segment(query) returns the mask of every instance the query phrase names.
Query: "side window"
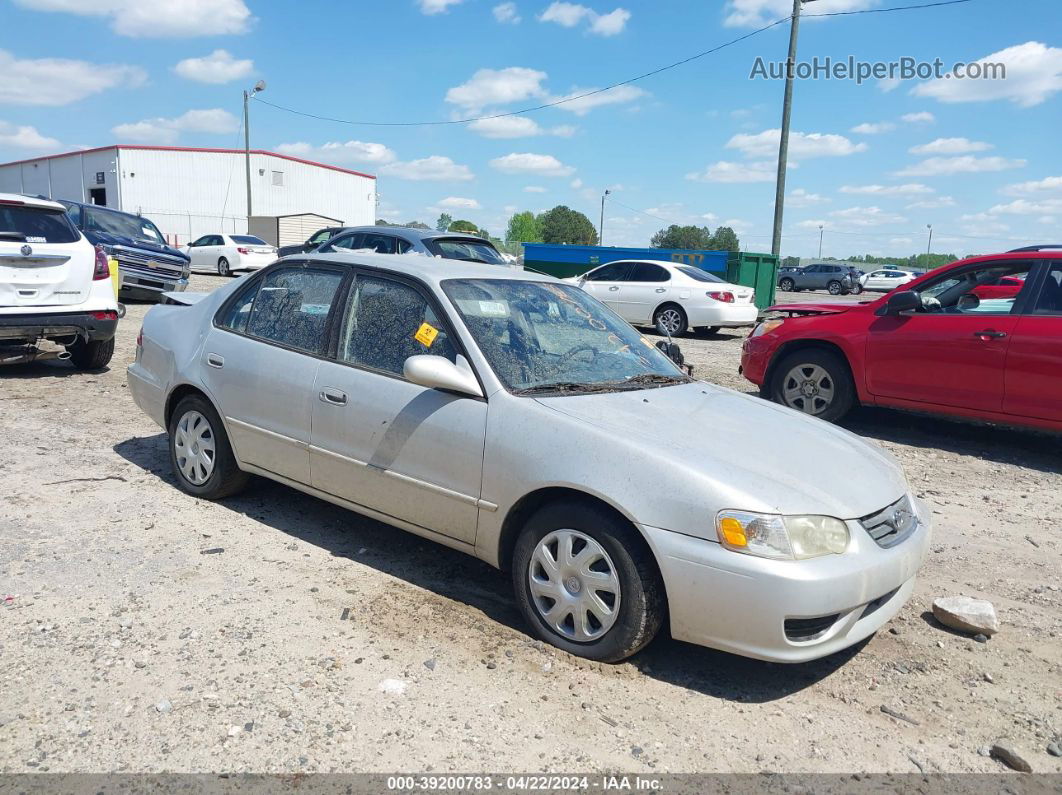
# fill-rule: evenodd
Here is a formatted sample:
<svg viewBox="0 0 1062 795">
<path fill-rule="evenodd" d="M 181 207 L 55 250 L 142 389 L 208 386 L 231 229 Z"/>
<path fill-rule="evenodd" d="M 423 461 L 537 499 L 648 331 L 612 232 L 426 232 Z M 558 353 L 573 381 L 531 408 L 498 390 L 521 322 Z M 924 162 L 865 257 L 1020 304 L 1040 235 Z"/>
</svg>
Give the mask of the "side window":
<svg viewBox="0 0 1062 795">
<path fill-rule="evenodd" d="M 440 355 L 456 363 L 456 350 L 447 326 L 438 316 L 422 294 L 408 285 L 387 279 L 360 275 L 356 278 L 342 326 L 338 355 L 341 361 L 401 376 L 406 358 L 419 354 Z"/>
<path fill-rule="evenodd" d="M 365 236 L 360 234 L 353 234 L 338 238 L 330 244 L 323 250 L 328 252 L 357 250 L 364 247 L 362 242 Z"/>
<path fill-rule="evenodd" d="M 623 281 L 631 268 L 631 263 L 627 262 L 615 262 L 601 267 L 588 273 L 586 277 L 588 281 Z"/>
<path fill-rule="evenodd" d="M 408 241 L 400 238 L 397 241 L 397 249 L 398 253 L 403 254 L 408 252 L 412 248 L 412 244 Z"/>
<path fill-rule="evenodd" d="M 642 262 L 638 263 L 634 263 L 631 274 L 627 280 L 634 282 L 666 282 L 670 280 L 670 275 L 666 269 L 652 263 Z"/>
<path fill-rule="evenodd" d="M 1048 272 L 1036 304 L 1032 311 L 1034 314 L 1047 315 L 1062 315 L 1062 264 L 1054 264 Z"/>
<path fill-rule="evenodd" d="M 311 353 L 322 353 L 328 314 L 337 289 L 342 280 L 342 272 L 318 269 L 284 268 L 269 273 L 262 281 L 246 324 L 246 334 Z"/>
<path fill-rule="evenodd" d="M 308 243 L 314 245 L 319 245 L 332 237 L 335 230 L 323 229 L 314 234 L 309 240 Z"/>
<path fill-rule="evenodd" d="M 368 233 L 364 235 L 364 241 L 361 248 L 371 249 L 377 253 L 386 254 L 395 254 L 397 240 L 393 236 Z"/>
<path fill-rule="evenodd" d="M 225 243 L 222 237 L 216 235 L 211 237 L 209 245 L 216 246 L 224 246 Z"/>
<path fill-rule="evenodd" d="M 240 333 L 245 333 L 252 306 L 258 294 L 260 285 L 260 280 L 244 291 L 223 313 L 217 320 L 219 326 L 226 329 Z"/>
<path fill-rule="evenodd" d="M 1024 291 L 1030 266 L 1028 262 L 1000 263 L 985 264 L 975 269 L 949 273 L 932 281 L 920 290 L 924 309 L 929 312 L 953 314 L 1002 315 L 1012 313 L 1019 295 Z M 1003 277 L 1008 277 L 1009 284 L 1003 283 Z"/>
<path fill-rule="evenodd" d="M 804 269 L 804 273 L 816 273 L 820 271 L 820 266 L 816 265 L 809 265 Z"/>
<path fill-rule="evenodd" d="M 204 236 L 200 238 L 189 244 L 189 247 L 197 247 L 207 245 L 208 236 Z"/>
<path fill-rule="evenodd" d="M 80 228 L 82 217 L 80 205 L 67 205 L 67 213 L 74 225 Z"/>
</svg>

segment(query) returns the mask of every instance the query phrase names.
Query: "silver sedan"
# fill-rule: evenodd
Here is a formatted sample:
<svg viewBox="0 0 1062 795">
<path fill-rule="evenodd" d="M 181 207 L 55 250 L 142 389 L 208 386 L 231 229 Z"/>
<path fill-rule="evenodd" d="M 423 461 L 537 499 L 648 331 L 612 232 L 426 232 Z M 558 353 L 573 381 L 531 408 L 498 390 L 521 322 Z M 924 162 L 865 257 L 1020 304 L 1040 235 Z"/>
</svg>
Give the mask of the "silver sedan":
<svg viewBox="0 0 1062 795">
<path fill-rule="evenodd" d="M 351 253 L 285 260 L 207 295 L 181 294 L 148 312 L 128 379 L 132 397 L 169 435 L 172 466 L 181 489 L 208 500 L 233 495 L 255 473 L 457 549 L 511 572 L 518 603 L 534 635 L 574 654 L 602 661 L 621 661 L 647 644 L 667 621 L 675 638 L 767 660 L 798 662 L 830 654 L 868 637 L 895 615 L 910 595 L 929 540 L 928 517 L 889 454 L 836 427 L 785 408 L 692 379 L 646 338 L 578 287 L 541 276 L 434 258 Z"/>
</svg>

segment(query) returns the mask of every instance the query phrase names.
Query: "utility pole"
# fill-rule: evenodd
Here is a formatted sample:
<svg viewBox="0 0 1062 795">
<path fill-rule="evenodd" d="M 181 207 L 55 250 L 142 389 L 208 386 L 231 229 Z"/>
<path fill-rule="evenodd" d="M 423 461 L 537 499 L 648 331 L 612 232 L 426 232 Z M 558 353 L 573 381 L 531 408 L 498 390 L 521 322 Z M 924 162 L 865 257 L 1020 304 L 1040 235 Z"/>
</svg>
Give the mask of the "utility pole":
<svg viewBox="0 0 1062 795">
<path fill-rule="evenodd" d="M 820 235 L 819 245 L 818 258 L 821 259 L 822 257 L 822 251 L 823 229 L 823 225 L 821 224 L 819 225 Z"/>
<path fill-rule="evenodd" d="M 251 175 L 249 133 L 249 99 L 259 92 L 264 91 L 266 86 L 265 81 L 259 80 L 251 91 L 243 90 L 243 97 L 245 152 L 246 194 L 246 212 L 248 219 L 248 223 L 252 213 L 252 196 Z"/>
<path fill-rule="evenodd" d="M 927 246 L 927 259 L 931 251 L 932 233 L 932 225 L 927 223 L 927 228 L 929 231 Z M 928 260 L 927 263 L 928 266 Z"/>
<path fill-rule="evenodd" d="M 599 226 L 599 245 L 603 246 L 603 226 L 605 203 L 605 198 L 610 194 L 610 190 L 606 189 L 603 194 L 601 200 L 601 212 Z"/>
<path fill-rule="evenodd" d="M 794 74 L 795 68 L 800 11 L 803 0 L 794 0 L 793 5 L 789 46 L 787 61 L 777 169 L 775 210 L 773 223 L 772 254 L 778 257 L 780 250 L 783 216 L 786 172 Z"/>
</svg>

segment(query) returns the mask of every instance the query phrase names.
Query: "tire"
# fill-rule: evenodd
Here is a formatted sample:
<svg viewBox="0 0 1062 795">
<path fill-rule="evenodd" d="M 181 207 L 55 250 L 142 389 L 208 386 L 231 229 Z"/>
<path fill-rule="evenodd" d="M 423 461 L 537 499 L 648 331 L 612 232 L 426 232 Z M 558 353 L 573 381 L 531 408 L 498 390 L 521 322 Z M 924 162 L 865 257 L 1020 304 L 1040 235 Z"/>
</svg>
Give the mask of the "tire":
<svg viewBox="0 0 1062 795">
<path fill-rule="evenodd" d="M 795 283 L 791 278 L 783 278 L 779 283 L 779 287 L 782 291 L 786 292 L 790 292 L 794 291 Z"/>
<path fill-rule="evenodd" d="M 707 326 L 703 327 L 697 327 L 694 331 L 703 335 L 715 335 L 720 331 L 721 327 L 719 326 Z"/>
<path fill-rule="evenodd" d="M 856 403 L 854 385 L 847 365 L 841 356 L 831 351 L 818 348 L 806 348 L 786 355 L 774 369 L 769 394 L 771 400 L 809 415 L 831 422 L 839 421 Z"/>
<path fill-rule="evenodd" d="M 619 662 L 636 653 L 653 639 L 663 624 L 666 613 L 666 598 L 663 585 L 649 550 L 635 530 L 602 507 L 573 500 L 566 500 L 546 505 L 532 516 L 521 531 L 513 552 L 512 575 L 518 605 L 538 638 L 574 655 L 603 662 Z M 609 573 L 617 588 L 611 599 L 601 595 L 611 593 L 603 589 L 596 590 L 598 610 L 582 609 L 583 636 L 577 629 L 575 617 L 580 607 L 579 594 L 586 594 L 587 575 L 605 578 Z M 562 550 L 571 538 L 576 556 L 589 550 L 583 575 L 577 565 L 565 571 L 564 567 L 550 578 L 541 562 L 543 552 L 550 549 L 554 561 L 564 561 Z M 563 607 L 554 619 L 564 632 L 550 623 L 544 616 L 558 605 Z M 537 595 L 532 590 L 532 577 L 540 586 Z M 548 591 L 559 593 L 562 599 L 545 596 Z M 603 611 L 612 607 L 610 616 Z"/>
<path fill-rule="evenodd" d="M 224 256 L 218 259 L 217 267 L 218 275 L 227 277 L 233 275 L 228 261 Z"/>
<path fill-rule="evenodd" d="M 861 283 L 857 283 L 852 287 L 851 293 L 855 295 L 860 295 L 863 291 L 863 287 Z"/>
<path fill-rule="evenodd" d="M 842 294 L 843 287 L 840 281 L 833 280 L 827 283 L 827 291 L 832 295 L 838 295 Z"/>
<path fill-rule="evenodd" d="M 214 407 L 202 396 L 190 395 L 179 402 L 171 417 L 168 428 L 171 465 L 180 488 L 191 495 L 210 500 L 215 500 L 230 496 L 242 490 L 249 480 L 249 475 L 238 468 L 224 427 Z M 212 463 L 200 458 L 198 466 L 194 462 L 183 469 L 179 461 L 182 453 L 196 450 L 199 445 L 208 440 L 212 442 L 213 450 Z M 195 473 L 194 478 L 185 472 Z M 207 428 L 203 432 L 203 422 Z"/>
<path fill-rule="evenodd" d="M 664 304 L 655 311 L 653 318 L 653 323 L 658 333 L 663 336 L 680 336 L 688 330 L 688 319 L 683 309 L 675 304 Z"/>
<path fill-rule="evenodd" d="M 98 370 L 104 368 L 110 361 L 113 355 L 115 343 L 115 337 L 102 341 L 86 341 L 80 337 L 73 345 L 67 346 L 67 350 L 70 354 L 70 360 L 78 370 Z"/>
</svg>

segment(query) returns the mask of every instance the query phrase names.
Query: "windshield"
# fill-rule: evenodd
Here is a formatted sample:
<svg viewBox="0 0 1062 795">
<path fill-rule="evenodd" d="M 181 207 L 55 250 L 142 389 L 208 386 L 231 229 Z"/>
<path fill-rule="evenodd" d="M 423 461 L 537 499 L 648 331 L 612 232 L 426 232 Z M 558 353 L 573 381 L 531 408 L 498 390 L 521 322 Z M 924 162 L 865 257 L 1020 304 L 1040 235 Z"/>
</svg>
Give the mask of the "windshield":
<svg viewBox="0 0 1062 795">
<path fill-rule="evenodd" d="M 698 281 L 704 282 L 725 283 L 724 280 L 712 274 L 698 268 L 689 266 L 680 266 L 676 269 L 684 274 Z"/>
<path fill-rule="evenodd" d="M 585 292 L 571 285 L 500 279 L 446 280 L 442 286 L 500 381 L 513 393 L 614 391 L 685 382 L 690 380 L 651 342 Z"/>
<path fill-rule="evenodd" d="M 493 245 L 487 241 L 470 238 L 437 238 L 424 241 L 426 245 L 433 254 L 449 259 L 484 262 L 484 263 L 504 265 L 505 262 Z"/>
<path fill-rule="evenodd" d="M 134 240 L 143 240 L 159 244 L 165 244 L 163 236 L 151 221 L 141 217 L 92 208 L 84 207 L 85 230 L 101 232 L 111 235 L 130 238 Z"/>
<path fill-rule="evenodd" d="M 268 245 L 265 241 L 258 237 L 249 235 L 233 235 L 229 237 L 233 242 L 241 244 L 260 245 Z"/>
</svg>

